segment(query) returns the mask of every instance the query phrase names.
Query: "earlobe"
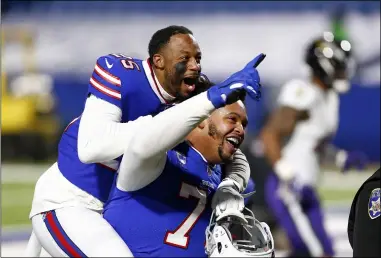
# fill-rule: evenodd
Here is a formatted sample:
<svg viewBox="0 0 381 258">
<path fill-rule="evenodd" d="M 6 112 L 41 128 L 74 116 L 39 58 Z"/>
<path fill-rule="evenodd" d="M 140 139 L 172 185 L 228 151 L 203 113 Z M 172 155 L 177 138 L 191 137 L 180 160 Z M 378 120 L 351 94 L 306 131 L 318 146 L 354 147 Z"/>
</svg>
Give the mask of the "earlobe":
<svg viewBox="0 0 381 258">
<path fill-rule="evenodd" d="M 159 54 L 155 54 L 153 57 L 153 63 L 155 67 L 159 69 L 163 69 L 164 67 L 164 61 L 163 56 Z"/>
<path fill-rule="evenodd" d="M 198 126 L 198 128 L 203 129 L 204 129 L 206 125 L 206 121 L 205 120 L 201 122 Z"/>
</svg>

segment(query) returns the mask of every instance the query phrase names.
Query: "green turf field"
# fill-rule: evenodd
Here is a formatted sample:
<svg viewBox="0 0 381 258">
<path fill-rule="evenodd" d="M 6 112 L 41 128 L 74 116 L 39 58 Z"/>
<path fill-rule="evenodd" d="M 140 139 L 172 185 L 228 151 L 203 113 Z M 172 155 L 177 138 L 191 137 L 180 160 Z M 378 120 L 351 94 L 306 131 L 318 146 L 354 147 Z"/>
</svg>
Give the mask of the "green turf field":
<svg viewBox="0 0 381 258">
<path fill-rule="evenodd" d="M 34 189 L 34 184 L 21 183 L 5 183 L 1 185 L 2 192 L 1 196 L 2 216 L 2 226 L 11 225 L 21 225 L 29 223 L 28 215 L 29 215 Z"/>
<path fill-rule="evenodd" d="M 34 188 L 34 184 L 28 183 L 3 183 L 1 188 L 2 190 L 2 200 L 1 204 L 2 208 L 2 225 L 5 226 L 18 225 L 22 225 L 30 223 L 28 217 L 30 211 L 31 203 L 33 196 Z M 348 203 L 352 200 L 355 193 L 355 189 L 344 189 L 340 190 L 328 189 L 320 189 L 319 192 L 322 198 L 326 203 L 330 203 L 332 201 L 340 203 Z"/>
<path fill-rule="evenodd" d="M 38 178 L 50 165 L 44 164 L 22 164 L 2 164 L 1 187 L 1 215 L 2 226 L 18 226 L 30 224 L 28 217 L 30 211 L 34 190 L 35 183 Z M 323 178 L 319 192 L 325 205 L 350 204 L 358 188 L 365 179 L 371 175 L 376 169 L 372 169 L 365 173 L 351 173 L 347 175 L 343 175 L 334 171 L 332 172 L 325 172 Z"/>
</svg>

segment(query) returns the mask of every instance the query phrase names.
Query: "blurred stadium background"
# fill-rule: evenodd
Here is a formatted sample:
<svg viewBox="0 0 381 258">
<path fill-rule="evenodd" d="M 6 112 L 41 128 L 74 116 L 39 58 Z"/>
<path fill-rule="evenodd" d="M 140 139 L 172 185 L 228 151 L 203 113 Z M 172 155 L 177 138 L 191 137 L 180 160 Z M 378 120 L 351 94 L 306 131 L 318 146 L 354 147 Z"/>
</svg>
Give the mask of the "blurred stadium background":
<svg viewBox="0 0 381 258">
<path fill-rule="evenodd" d="M 328 30 L 351 41 L 358 66 L 349 92 L 341 97 L 339 129 L 332 145 L 348 150 L 359 150 L 366 154 L 371 162 L 364 172 L 353 170 L 343 176 L 336 167 L 332 156 L 327 157 L 319 190 L 324 202 L 326 222 L 335 241 L 337 256 L 352 256 L 346 233 L 347 218 L 351 201 L 357 189 L 365 179 L 379 167 L 380 161 L 380 3 L 363 1 L 299 2 L 204 2 L 200 1 L 180 2 L 43 1 L 2 1 L 1 2 L 2 13 L 2 56 L 1 85 L 2 89 L 1 114 L 1 153 L 2 165 L 1 186 L 2 256 L 21 256 L 30 232 L 29 211 L 33 194 L 34 185 L 39 175 L 56 159 L 56 146 L 63 129 L 72 119 L 80 114 L 85 100 L 88 80 L 97 57 L 104 54 L 118 52 L 139 58 L 146 58 L 149 38 L 158 29 L 173 24 L 188 26 L 194 33 L 203 51 L 203 71 L 214 81 L 220 80 L 243 65 L 254 55 L 260 52 L 267 53 L 266 61 L 259 67 L 264 88 L 264 100 L 259 103 L 247 102 L 250 124 L 244 150 L 250 161 L 258 193 L 252 198 L 253 210 L 259 218 L 270 222 L 276 238 L 276 249 L 282 251 L 287 249 L 287 241 L 264 205 L 262 185 L 268 165 L 263 158 L 256 137 L 268 114 L 272 109 L 280 86 L 289 79 L 306 75 L 306 68 L 303 63 L 304 46 L 313 38 Z"/>
</svg>

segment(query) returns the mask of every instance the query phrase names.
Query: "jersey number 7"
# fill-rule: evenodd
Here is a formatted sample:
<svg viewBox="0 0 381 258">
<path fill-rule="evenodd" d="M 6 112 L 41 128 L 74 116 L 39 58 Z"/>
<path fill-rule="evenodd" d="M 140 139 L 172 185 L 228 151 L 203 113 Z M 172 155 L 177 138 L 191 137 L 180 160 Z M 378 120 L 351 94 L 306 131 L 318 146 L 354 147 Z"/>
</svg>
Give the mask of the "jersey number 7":
<svg viewBox="0 0 381 258">
<path fill-rule="evenodd" d="M 180 196 L 187 199 L 191 196 L 198 198 L 199 200 L 196 207 L 182 222 L 175 230 L 171 231 L 167 231 L 164 239 L 164 243 L 170 245 L 177 247 L 187 249 L 189 242 L 189 233 L 195 225 L 205 208 L 207 200 L 206 193 L 204 190 L 200 190 L 195 186 L 184 183 L 182 184 L 180 192 Z"/>
</svg>

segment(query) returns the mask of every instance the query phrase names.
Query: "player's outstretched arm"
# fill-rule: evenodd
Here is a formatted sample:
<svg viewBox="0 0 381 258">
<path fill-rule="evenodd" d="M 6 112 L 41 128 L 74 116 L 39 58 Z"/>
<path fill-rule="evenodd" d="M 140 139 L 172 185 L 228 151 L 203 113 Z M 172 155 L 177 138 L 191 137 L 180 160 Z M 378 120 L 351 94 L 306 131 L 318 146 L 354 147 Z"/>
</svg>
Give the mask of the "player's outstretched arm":
<svg viewBox="0 0 381 258">
<path fill-rule="evenodd" d="M 202 93 L 194 97 L 160 113 L 154 117 L 152 119 L 134 138 L 131 142 L 129 150 L 141 159 L 148 159 L 159 154 L 164 153 L 183 141 L 188 134 L 216 108 L 212 104 L 208 99 L 206 93 Z"/>
<path fill-rule="evenodd" d="M 123 155 L 128 141 L 134 134 L 134 130 L 139 127 L 141 119 L 140 119 L 126 123 L 121 123 L 121 119 L 122 113 L 120 108 L 108 102 L 93 95 L 91 95 L 87 100 L 85 106 L 84 111 L 81 117 L 81 122 L 79 126 L 78 137 L 78 155 L 81 162 L 88 163 L 101 162 L 111 160 Z"/>
<path fill-rule="evenodd" d="M 118 187 L 123 190 L 136 190 L 136 181 L 140 185 L 152 182 L 159 174 L 161 169 L 165 162 L 164 158 L 167 151 L 171 149 L 184 140 L 187 135 L 214 110 L 218 108 L 236 102 L 246 91 L 252 98 L 260 99 L 260 93 L 259 76 L 252 64 L 256 59 L 254 59 L 242 71 L 236 73 L 223 82 L 212 87 L 206 92 L 204 92 L 160 113 L 151 119 L 151 121 L 146 121 L 146 125 L 132 138 L 122 160 L 119 171 Z"/>
<path fill-rule="evenodd" d="M 140 127 L 140 129 L 136 131 L 134 136 L 130 141 L 121 161 L 118 175 L 117 186 L 120 190 L 129 191 L 135 191 L 147 185 L 155 180 L 161 173 L 166 161 L 166 152 L 184 140 L 191 130 L 207 117 L 215 108 L 212 103 L 208 100 L 206 93 L 202 93 L 158 114 L 154 117 L 150 117 L 144 121 L 144 125 Z"/>
<path fill-rule="evenodd" d="M 184 139 L 187 134 L 213 111 L 216 109 L 235 102 L 244 94 L 248 94 L 252 98 L 259 100 L 261 96 L 260 87 L 260 80 L 258 72 L 255 68 L 264 58 L 265 54 L 260 54 L 246 65 L 242 70 L 237 72 L 224 81 L 211 87 L 205 92 L 183 102 L 157 115 L 152 121 L 151 127 L 146 131 L 146 135 L 140 133 L 134 139 L 135 144 L 131 144 L 131 149 L 137 153 L 143 158 L 149 158 L 163 151 L 171 149 Z M 156 144 L 152 144 L 152 139 L 155 139 Z"/>
</svg>

